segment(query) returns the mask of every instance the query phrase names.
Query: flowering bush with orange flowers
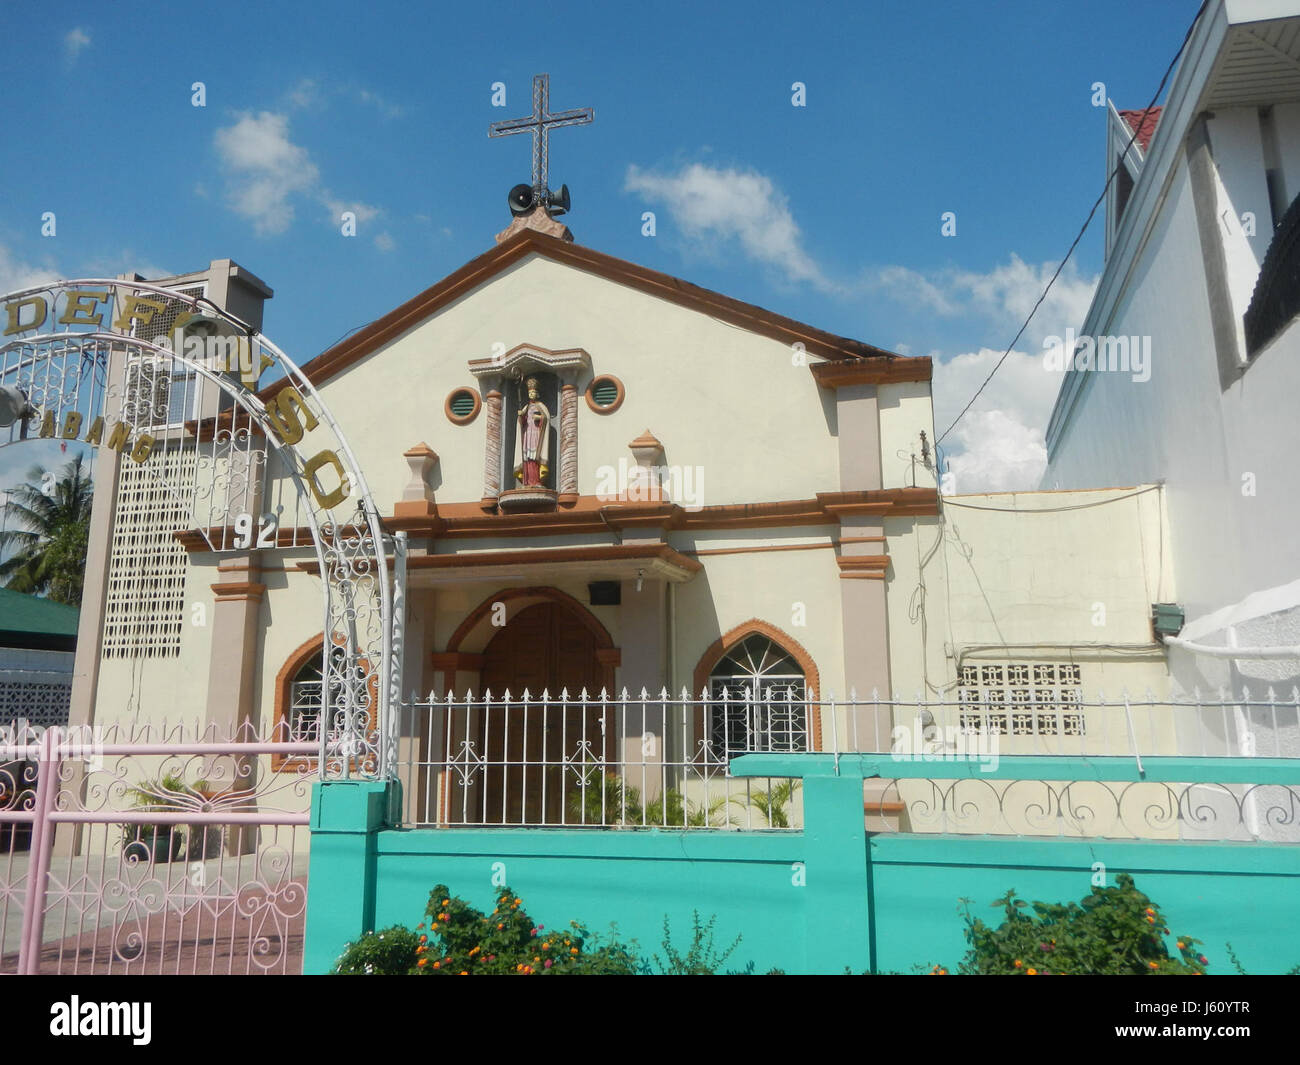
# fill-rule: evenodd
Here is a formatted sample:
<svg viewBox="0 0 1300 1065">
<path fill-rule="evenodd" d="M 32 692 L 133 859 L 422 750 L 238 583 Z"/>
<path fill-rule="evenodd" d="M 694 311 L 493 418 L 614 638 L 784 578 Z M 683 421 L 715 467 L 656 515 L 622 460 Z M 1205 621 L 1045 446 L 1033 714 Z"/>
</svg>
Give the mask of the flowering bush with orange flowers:
<svg viewBox="0 0 1300 1065">
<path fill-rule="evenodd" d="M 506 886 L 500 889 L 492 914 L 485 914 L 461 899 L 452 896 L 445 885 L 438 884 L 431 893 L 425 915 L 427 920 L 413 932 L 398 928 L 370 934 L 348 947 L 335 972 L 342 974 L 511 975 L 633 975 L 642 967 L 634 951 L 614 940 L 593 946 L 590 933 L 575 921 L 563 930 L 552 930 L 534 921 L 523 907 L 522 899 Z M 396 932 L 405 934 L 397 948 Z"/>
<path fill-rule="evenodd" d="M 1137 889 L 1131 876 L 1119 874 L 1116 887 L 1095 887 L 1081 903 L 1055 904 L 1017 900 L 1014 890 L 992 904 L 1004 908 L 1004 920 L 996 929 L 966 912 L 966 936 L 971 947 L 961 966 L 962 974 L 1059 975 L 1203 975 L 1209 960 L 1198 951 L 1200 941 L 1184 934 L 1172 938 L 1173 951 L 1165 940 L 1171 932 L 1157 905 Z"/>
</svg>

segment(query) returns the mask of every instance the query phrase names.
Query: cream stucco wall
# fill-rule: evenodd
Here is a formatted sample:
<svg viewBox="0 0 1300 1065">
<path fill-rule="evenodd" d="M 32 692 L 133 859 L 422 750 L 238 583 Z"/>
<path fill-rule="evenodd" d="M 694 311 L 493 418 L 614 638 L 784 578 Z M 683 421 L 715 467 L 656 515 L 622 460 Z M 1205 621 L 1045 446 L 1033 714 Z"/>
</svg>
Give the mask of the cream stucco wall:
<svg viewBox="0 0 1300 1065">
<path fill-rule="evenodd" d="M 878 386 L 882 488 L 921 487 L 935 487 L 934 473 L 923 464 L 920 434 L 924 432 L 929 442 L 930 462 L 934 462 L 934 438 L 933 415 L 929 382 L 909 382 L 900 384 Z"/>
<path fill-rule="evenodd" d="M 128 727 L 137 724 L 202 726 L 206 709 L 214 607 L 214 597 L 209 585 L 216 580 L 215 569 L 208 571 L 191 565 L 187 570 L 185 588 L 186 609 L 181 630 L 180 651 L 177 656 L 141 658 L 106 657 L 101 663 L 94 724 L 102 726 L 117 725 Z"/>
</svg>

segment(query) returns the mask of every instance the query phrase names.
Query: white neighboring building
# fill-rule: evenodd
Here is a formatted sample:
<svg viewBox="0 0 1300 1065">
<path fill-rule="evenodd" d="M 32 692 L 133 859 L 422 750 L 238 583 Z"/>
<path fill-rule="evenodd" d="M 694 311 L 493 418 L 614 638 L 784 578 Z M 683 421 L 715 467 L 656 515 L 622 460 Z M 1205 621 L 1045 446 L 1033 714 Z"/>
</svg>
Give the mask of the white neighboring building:
<svg viewBox="0 0 1300 1065">
<path fill-rule="evenodd" d="M 1174 570 L 1186 624 L 1169 649 L 1174 684 L 1185 692 L 1225 687 L 1264 695 L 1270 684 L 1287 696 L 1300 677 L 1300 544 L 1294 458 L 1300 438 L 1295 402 L 1300 392 L 1300 25 L 1298 0 L 1212 0 L 1195 25 L 1152 136 L 1153 115 L 1110 110 L 1108 172 L 1135 128 L 1139 134 L 1110 193 L 1105 268 L 1081 333 L 1114 355 L 1118 338 L 1150 344 L 1150 365 L 1141 373 L 1078 366 L 1066 373 L 1047 431 L 1046 488 L 1080 488 L 1165 481 Z M 1243 706 L 1223 741 L 1245 753 L 1256 743 L 1263 753 L 1300 754 L 1296 715 Z"/>
</svg>

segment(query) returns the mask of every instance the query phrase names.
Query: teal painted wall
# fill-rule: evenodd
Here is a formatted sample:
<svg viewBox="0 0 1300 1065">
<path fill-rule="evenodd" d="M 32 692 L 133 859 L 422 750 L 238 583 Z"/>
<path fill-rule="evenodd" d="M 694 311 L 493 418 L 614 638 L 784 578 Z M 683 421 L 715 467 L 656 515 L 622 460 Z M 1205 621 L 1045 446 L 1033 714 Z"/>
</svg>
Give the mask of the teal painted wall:
<svg viewBox="0 0 1300 1065">
<path fill-rule="evenodd" d="M 743 937 L 726 969 L 830 974 L 866 970 L 908 972 L 935 962 L 954 968 L 966 950 L 959 899 L 969 897 L 973 914 L 997 921 L 991 902 L 1013 888 L 1028 901 L 1075 902 L 1090 892 L 1095 863 L 1104 862 L 1108 885 L 1123 871 L 1163 908 L 1173 931 L 1201 938 L 1214 975 L 1232 972 L 1223 945 L 1230 942 L 1248 972 L 1280 973 L 1300 963 L 1300 924 L 1293 919 L 1300 896 L 1300 846 L 1284 844 L 1151 842 L 897 834 L 867 837 L 862 812 L 862 776 L 905 776 L 908 768 L 846 758 L 752 755 L 733 763 L 733 771 L 804 776 L 804 832 L 515 829 L 397 830 L 380 828 L 386 804 L 383 785 L 337 783 L 316 785 L 304 970 L 329 972 L 346 941 L 371 928 L 420 923 L 430 889 L 439 881 L 480 908 L 491 910 L 497 862 L 532 918 L 556 929 L 575 919 L 600 934 L 616 923 L 622 940 L 636 939 L 642 954 L 661 953 L 665 914 L 679 950 L 689 945 L 692 914 L 716 915 L 715 946 Z M 1253 761 L 1253 777 L 1269 783 L 1292 782 L 1298 767 L 1241 759 L 1227 766 L 1179 764 L 1147 767 L 1148 778 L 1166 772 L 1174 779 L 1219 779 Z M 1050 769 L 1060 779 L 1126 779 L 1132 764 L 1055 760 Z M 1029 769 L 1005 758 L 999 776 L 1031 780 Z"/>
<path fill-rule="evenodd" d="M 1114 885 L 1117 874 L 1130 873 L 1138 888 L 1159 904 L 1174 934 L 1188 934 L 1202 940 L 1212 976 L 1234 973 L 1224 947 L 1228 943 L 1251 974 L 1280 973 L 1300 964 L 1300 925 L 1294 917 L 1300 898 L 1300 848 L 1283 844 L 1235 844 L 1013 839 L 898 835 L 873 837 L 870 847 L 878 970 L 904 972 L 928 962 L 955 966 L 966 950 L 959 899 L 971 898 L 971 914 L 997 925 L 1001 911 L 988 905 L 1014 887 L 1021 899 L 1051 902 L 1079 901 L 1091 891 L 1094 862 L 1104 863 L 1107 885 Z"/>
<path fill-rule="evenodd" d="M 494 864 L 502 863 L 507 884 L 521 896 L 529 916 L 553 929 L 577 919 L 598 935 L 617 923 L 621 940 L 637 939 L 641 954 L 662 954 L 663 921 L 669 917 L 674 947 L 684 950 L 690 943 L 693 910 L 706 919 L 716 913 L 715 945 L 725 948 L 740 934 L 743 940 L 724 968 L 742 970 L 750 963 L 758 973 L 776 966 L 803 971 L 807 925 L 806 892 L 792 885 L 791 866 L 802 853 L 801 840 L 788 835 L 693 832 L 521 830 L 393 830 L 379 835 L 375 926 L 420 923 L 431 887 L 440 881 L 487 913 L 495 905 Z"/>
</svg>

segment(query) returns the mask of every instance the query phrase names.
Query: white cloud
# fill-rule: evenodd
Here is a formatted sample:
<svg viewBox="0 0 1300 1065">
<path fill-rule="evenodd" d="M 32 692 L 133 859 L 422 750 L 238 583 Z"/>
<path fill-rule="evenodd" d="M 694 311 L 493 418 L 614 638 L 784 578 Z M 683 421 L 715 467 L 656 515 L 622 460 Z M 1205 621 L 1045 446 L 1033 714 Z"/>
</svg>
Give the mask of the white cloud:
<svg viewBox="0 0 1300 1065">
<path fill-rule="evenodd" d="M 226 173 L 228 203 L 234 211 L 252 221 L 258 234 L 284 233 L 294 218 L 293 196 L 313 190 L 319 181 L 319 172 L 306 149 L 289 141 L 288 116 L 265 112 L 255 115 L 242 113 L 234 125 L 215 131 L 214 142 Z"/>
<path fill-rule="evenodd" d="M 376 247 L 380 250 L 385 252 L 392 251 L 395 247 L 395 241 L 389 232 L 385 231 L 375 236 L 374 241 Z"/>
<path fill-rule="evenodd" d="M 367 89 L 362 88 L 358 92 L 358 99 L 363 103 L 375 107 L 383 118 L 392 119 L 400 117 L 404 114 L 404 110 L 401 106 L 390 103 L 377 94 Z"/>
<path fill-rule="evenodd" d="M 287 97 L 289 104 L 295 108 L 306 109 L 317 105 L 322 101 L 318 83 L 313 78 L 302 78 L 288 92 Z"/>
<path fill-rule="evenodd" d="M 948 317 L 978 315 L 1005 330 L 1008 342 L 1024 322 L 1056 270 L 1057 263 L 1028 264 L 1012 252 L 1009 261 L 984 273 L 949 268 L 923 273 L 901 266 L 886 266 L 867 272 L 862 283 L 869 289 L 882 290 L 902 304 Z M 1018 343 L 1033 350 L 1041 349 L 1044 336 L 1063 336 L 1067 328 L 1080 329 L 1097 285 L 1097 278 L 1082 278 L 1072 260 L 1061 272 Z"/>
<path fill-rule="evenodd" d="M 83 51 L 91 45 L 92 41 L 89 31 L 83 27 L 75 27 L 64 36 L 63 41 L 64 55 L 69 64 L 74 63 Z"/>
<path fill-rule="evenodd" d="M 1001 410 L 1012 414 L 1023 424 L 1045 426 L 1061 381 L 1060 374 L 1046 370 L 1044 355 L 1034 352 L 1012 351 L 965 417 L 970 418 L 974 413 Z M 935 357 L 933 389 L 934 414 L 936 430 L 943 433 L 987 377 L 1004 352 L 983 348 L 949 358 Z"/>
<path fill-rule="evenodd" d="M 356 201 L 341 200 L 334 197 L 327 192 L 322 192 L 321 199 L 327 210 L 331 224 L 338 226 L 341 222 L 341 215 L 345 212 L 351 212 L 355 217 L 355 221 L 359 224 L 363 224 L 373 220 L 382 213 L 379 208 Z"/>
<path fill-rule="evenodd" d="M 16 258 L 7 246 L 0 244 L 0 293 L 9 293 L 60 279 L 61 275 L 59 269 L 47 261 L 43 266 L 20 261 Z"/>
<path fill-rule="evenodd" d="M 1036 489 L 1045 469 L 1047 458 L 1043 428 L 1029 426 L 1018 420 L 1014 413 L 1001 410 L 969 412 L 948 439 L 963 449 L 948 456 L 947 470 L 953 475 L 952 492 L 960 494 L 988 491 L 1022 491 Z"/>
<path fill-rule="evenodd" d="M 1061 381 L 1060 373 L 1048 371 L 1046 339 L 1081 327 L 1098 280 L 1081 277 L 1072 262 L 1066 266 L 1017 343 L 968 412 L 944 440 L 944 450 L 956 479 L 955 492 L 1036 489 L 1046 463 L 1045 432 Z M 876 272 L 876 281 L 900 298 L 937 312 L 983 318 L 1011 340 L 1056 270 L 1056 263 L 1028 264 L 1013 253 L 1008 261 L 985 273 L 950 268 L 925 275 L 899 267 Z M 1003 351 L 983 348 L 947 358 L 935 353 L 933 396 L 936 432 L 942 436 L 1002 358 Z"/>
<path fill-rule="evenodd" d="M 1046 463 L 1045 429 L 1060 381 L 1060 375 L 1046 370 L 1043 354 L 1013 351 L 972 407 L 944 440 L 944 455 L 956 480 L 952 490 L 958 493 L 1035 489 Z M 986 348 L 947 359 L 935 358 L 933 386 L 935 433 L 943 434 L 990 373 L 1004 353 Z"/>
<path fill-rule="evenodd" d="M 351 211 L 359 225 L 383 215 L 383 209 L 360 201 L 339 198 L 321 184 L 319 170 L 307 149 L 291 140 L 288 115 L 262 111 L 257 115 L 241 113 L 234 124 L 216 131 L 213 140 L 224 171 L 227 204 L 237 213 L 251 220 L 258 234 L 271 235 L 286 231 L 295 217 L 295 201 L 301 198 L 313 199 L 324 208 L 324 221 L 331 226 L 339 226 L 342 212 Z M 311 81 L 299 82 L 295 93 L 314 91 Z"/>
<path fill-rule="evenodd" d="M 6 245 L 0 243 L 0 295 L 57 281 L 85 277 L 110 277 L 129 272 L 136 272 L 151 280 L 171 276 L 176 272 L 142 259 L 129 249 L 110 255 L 94 255 L 80 260 L 70 268 L 59 267 L 47 258 L 42 264 L 20 261 Z"/>
<path fill-rule="evenodd" d="M 971 304 L 996 321 L 1007 321 L 1014 330 L 1024 322 L 1056 270 L 1057 263 L 1027 264 L 1013 253 L 1009 262 L 983 274 L 966 271 L 952 273 L 952 287 L 968 296 Z M 1043 338 L 1050 335 L 1062 336 L 1067 328 L 1079 329 L 1082 325 L 1098 281 L 1080 277 L 1073 259 L 1064 268 L 1035 314 L 1020 343 L 1041 351 Z"/>
<path fill-rule="evenodd" d="M 869 272 L 863 279 L 863 287 L 870 289 L 883 289 L 900 302 L 945 316 L 954 316 L 961 309 L 955 293 L 945 292 L 948 285 L 943 279 L 937 283 L 918 272 L 907 267 L 895 265 L 879 268 Z"/>
<path fill-rule="evenodd" d="M 714 167 L 696 163 L 684 166 L 675 173 L 646 171 L 630 164 L 623 183 L 625 191 L 637 193 L 666 212 L 686 238 L 700 245 L 733 242 L 752 260 L 779 273 L 790 282 L 807 282 L 824 291 L 838 290 L 802 247 L 802 238 L 787 201 L 771 179 L 754 170 Z"/>
</svg>

